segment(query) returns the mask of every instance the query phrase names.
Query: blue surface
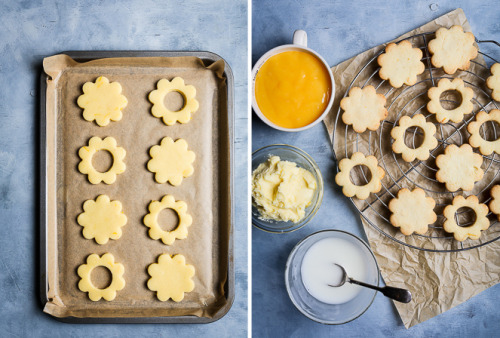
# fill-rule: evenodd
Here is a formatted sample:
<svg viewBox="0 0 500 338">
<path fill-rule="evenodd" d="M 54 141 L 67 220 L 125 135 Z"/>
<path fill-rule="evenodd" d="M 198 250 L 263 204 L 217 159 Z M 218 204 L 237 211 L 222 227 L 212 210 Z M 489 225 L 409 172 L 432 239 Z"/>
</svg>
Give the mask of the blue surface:
<svg viewBox="0 0 500 338">
<path fill-rule="evenodd" d="M 95 337 L 198 336 L 245 337 L 247 333 L 247 202 L 247 168 L 247 4 L 246 0 L 196 1 L 160 1 L 144 0 L 122 1 L 0 1 L 0 15 L 2 22 L 0 29 L 0 104 L 0 337 Z M 235 191 L 242 195 L 236 201 L 235 243 L 236 297 L 233 307 L 225 317 L 214 323 L 203 325 L 78 325 L 60 323 L 42 312 L 39 302 L 37 264 L 39 258 L 37 242 L 37 184 L 38 122 L 39 118 L 37 85 L 42 58 L 66 50 L 205 50 L 214 52 L 226 59 L 232 68 L 235 80 L 236 150 Z"/>
<path fill-rule="evenodd" d="M 295 232 L 281 235 L 265 233 L 253 227 L 252 234 L 252 330 L 254 337 L 341 337 L 356 336 L 389 337 L 396 336 L 427 337 L 438 336 L 453 337 L 482 336 L 489 337 L 498 336 L 500 331 L 500 285 L 494 286 L 463 304 L 425 322 L 406 330 L 391 301 L 378 293 L 373 304 L 364 315 L 350 323 L 339 326 L 328 326 L 316 323 L 308 319 L 297 310 L 289 299 L 284 284 L 284 273 L 286 260 L 294 245 L 309 234 L 322 229 L 331 228 L 345 230 L 365 238 L 359 218 L 351 204 L 334 182 L 335 166 L 326 129 L 323 124 L 299 133 L 288 133 L 275 130 L 262 123 L 254 113 L 252 119 L 252 150 L 274 143 L 285 143 L 299 147 L 311 155 L 319 165 L 325 181 L 325 192 L 322 206 L 310 224 Z M 459 7 L 463 8 L 475 34 L 480 39 L 494 39 L 500 42 L 500 30 L 498 4 L 494 1 L 376 1 L 370 0 L 346 2 L 342 1 L 254 1 L 252 9 L 252 52 L 253 64 L 269 49 L 282 44 L 290 43 L 294 29 L 304 29 L 308 34 L 308 45 L 322 55 L 332 66 L 372 47 L 393 39 L 400 35 Z M 434 11 L 428 6 L 436 2 L 439 8 Z M 497 58 L 500 58 L 500 47 L 493 50 Z"/>
</svg>

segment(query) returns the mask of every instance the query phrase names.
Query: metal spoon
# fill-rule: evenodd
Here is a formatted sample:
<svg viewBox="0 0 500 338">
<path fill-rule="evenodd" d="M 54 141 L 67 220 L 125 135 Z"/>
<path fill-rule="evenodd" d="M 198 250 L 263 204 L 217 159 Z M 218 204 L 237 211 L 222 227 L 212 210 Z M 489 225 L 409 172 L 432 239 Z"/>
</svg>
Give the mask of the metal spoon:
<svg viewBox="0 0 500 338">
<path fill-rule="evenodd" d="M 399 288 L 387 286 L 383 287 L 380 287 L 369 284 L 364 283 L 353 279 L 348 276 L 345 270 L 341 265 L 334 263 L 336 265 L 342 270 L 343 275 L 341 281 L 337 285 L 327 284 L 331 287 L 339 287 L 343 285 L 347 282 L 370 288 L 379 291 L 387 297 L 403 303 L 409 303 L 412 298 L 411 293 L 407 290 Z"/>
</svg>

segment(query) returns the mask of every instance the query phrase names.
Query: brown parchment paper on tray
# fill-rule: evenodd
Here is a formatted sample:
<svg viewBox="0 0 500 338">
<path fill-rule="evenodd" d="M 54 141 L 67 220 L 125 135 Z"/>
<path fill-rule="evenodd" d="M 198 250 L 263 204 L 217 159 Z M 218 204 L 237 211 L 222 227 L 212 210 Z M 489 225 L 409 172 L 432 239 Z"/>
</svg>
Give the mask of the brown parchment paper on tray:
<svg viewBox="0 0 500 338">
<path fill-rule="evenodd" d="M 410 248 L 395 242 L 382 234 L 361 217 L 364 228 L 371 246 L 377 258 L 383 278 L 388 285 L 406 288 L 412 292 L 413 300 L 408 304 L 394 302 L 406 329 L 435 316 L 463 302 L 500 281 L 500 261 L 497 256 L 500 251 L 500 239 L 482 247 L 465 251 L 448 253 L 438 252 L 429 252 Z M 332 68 L 336 84 L 335 100 L 331 112 L 324 121 L 332 141 L 340 101 L 355 76 L 385 45 L 380 45 L 362 53 Z M 402 242 L 432 250 L 454 249 L 458 248 L 459 243 L 451 240 L 447 242 L 432 241 L 416 236 L 404 236 L 369 208 L 365 215 L 380 228 Z M 465 31 L 471 31 L 463 10 L 457 9 L 399 37 L 395 41 L 420 33 L 433 32 L 442 26 L 462 25 Z M 345 125 L 340 121 L 335 132 L 334 149 L 338 160 L 345 158 L 346 148 L 349 157 L 355 149 L 355 133 L 351 131 L 345 137 Z M 373 154 L 382 162 L 382 155 L 379 150 L 379 130 L 372 137 L 370 149 L 368 149 L 368 132 L 361 134 L 360 151 Z M 386 163 L 386 168 L 396 178 L 402 175 L 390 152 L 390 137 L 382 140 L 383 158 Z M 498 171 L 498 166 L 486 172 L 482 182 L 477 183 L 472 194 L 477 193 L 494 179 Z M 438 184 L 422 178 L 414 170 L 410 175 L 411 180 L 430 189 L 442 189 Z M 367 70 L 356 80 L 355 85 L 361 86 L 376 69 L 376 62 L 372 62 Z M 408 100 L 403 99 L 396 101 L 389 111 L 388 121 L 401 110 Z M 408 104 L 405 109 L 412 112 L 426 103 L 426 94 Z M 371 204 L 385 217 L 389 218 L 388 210 L 379 202 Z M 487 70 L 473 63 L 471 71 L 479 74 L 483 77 L 487 76 Z M 499 229 L 490 227 L 488 235 L 483 234 L 482 239 L 499 237 Z M 473 76 L 464 72 L 458 72 L 453 76 L 477 83 Z M 394 91 L 388 98 L 388 102 L 393 102 L 394 97 L 403 91 L 406 86 Z M 423 83 L 412 90 L 423 92 L 427 91 L 428 83 Z M 400 182 L 401 187 L 415 187 L 409 180 L 405 179 Z M 360 208 L 365 207 L 367 203 L 353 198 L 354 203 Z M 421 38 L 411 40 L 414 45 L 422 46 L 424 42 Z M 451 197 L 447 196 L 442 199 L 437 199 L 437 203 L 449 203 Z M 466 143 L 468 133 L 464 130 L 460 135 Z M 429 77 L 427 69 L 418 79 Z M 382 198 L 386 204 L 391 194 L 386 194 Z M 481 54 L 475 61 L 485 64 Z M 444 234 L 443 229 L 429 229 L 434 233 L 440 231 Z M 484 202 L 489 189 L 480 197 Z M 382 87 L 378 92 L 385 93 L 388 87 Z M 438 214 L 442 213 L 442 206 L 435 209 Z M 386 172 L 386 183 L 391 182 Z M 370 204 L 376 199 L 372 195 Z M 421 112 L 426 114 L 425 107 Z M 407 97 L 414 98 L 414 94 Z M 403 167 L 404 171 L 410 167 Z"/>
<path fill-rule="evenodd" d="M 57 317 L 130 317 L 195 316 L 212 318 L 228 301 L 224 293 L 228 264 L 228 245 L 230 233 L 229 159 L 226 84 L 223 59 L 206 68 L 201 59 L 194 57 L 148 57 L 99 59 L 79 64 L 64 54 L 44 59 L 44 70 L 48 75 L 46 108 L 47 118 L 47 257 L 48 301 L 43 311 Z M 196 268 L 194 291 L 186 294 L 184 300 L 178 303 L 172 301 L 160 302 L 155 293 L 147 289 L 147 267 L 163 253 L 184 254 L 187 262 Z M 168 126 L 150 113 L 151 105 L 147 97 L 161 78 L 171 79 L 176 76 L 182 77 L 186 83 L 196 86 L 199 108 L 189 123 Z M 101 255 L 108 252 L 114 255 L 115 261 L 124 264 L 126 287 L 117 293 L 115 300 L 92 302 L 77 286 L 79 279 L 76 270 L 92 252 Z M 126 171 L 118 176 L 115 183 L 93 185 L 77 169 L 79 161 L 78 149 L 87 144 L 92 136 L 106 137 L 111 135 L 126 152 Z M 85 82 L 94 81 L 99 76 L 105 76 L 111 81 L 119 82 L 128 101 L 121 121 L 111 122 L 106 128 L 82 119 L 82 109 L 75 104 Z M 150 148 L 166 136 L 185 139 L 196 155 L 193 174 L 176 187 L 169 184 L 158 184 L 146 167 Z M 128 219 L 121 238 L 102 245 L 82 237 L 82 228 L 75 220 L 82 211 L 84 201 L 106 194 L 113 200 L 119 200 Z M 188 204 L 188 212 L 193 218 L 188 237 L 169 246 L 148 237 L 148 228 L 143 225 L 142 219 L 148 212 L 147 206 L 151 200 L 159 200 L 168 193 Z"/>
</svg>

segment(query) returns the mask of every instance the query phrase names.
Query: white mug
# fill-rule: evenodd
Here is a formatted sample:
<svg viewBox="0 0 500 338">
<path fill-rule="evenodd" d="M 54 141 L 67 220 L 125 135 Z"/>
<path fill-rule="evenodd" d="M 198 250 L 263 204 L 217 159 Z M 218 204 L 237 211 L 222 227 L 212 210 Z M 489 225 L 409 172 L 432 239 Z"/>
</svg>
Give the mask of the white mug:
<svg viewBox="0 0 500 338">
<path fill-rule="evenodd" d="M 335 84 L 332 72 L 326 61 L 315 51 L 307 47 L 307 35 L 305 31 L 301 30 L 295 30 L 293 37 L 293 44 L 282 45 L 274 48 L 265 53 L 255 64 L 252 70 L 252 92 L 253 96 L 252 101 L 252 105 L 253 109 L 262 121 L 274 128 L 282 131 L 295 132 L 305 130 L 312 127 L 323 120 L 331 109 L 334 100 L 335 88 Z M 277 125 L 270 121 L 261 111 L 256 101 L 255 94 L 255 82 L 257 73 L 263 64 L 271 57 L 280 53 L 288 51 L 304 51 L 313 55 L 323 63 L 330 77 L 331 95 L 327 106 L 320 116 L 313 122 L 303 127 L 297 128 L 285 128 Z"/>
</svg>

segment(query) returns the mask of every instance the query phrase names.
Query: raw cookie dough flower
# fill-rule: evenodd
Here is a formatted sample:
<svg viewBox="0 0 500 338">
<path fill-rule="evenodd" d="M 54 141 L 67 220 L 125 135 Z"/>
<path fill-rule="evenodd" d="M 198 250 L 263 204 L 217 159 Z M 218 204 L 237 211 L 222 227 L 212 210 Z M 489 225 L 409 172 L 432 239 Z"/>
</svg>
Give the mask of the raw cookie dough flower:
<svg viewBox="0 0 500 338">
<path fill-rule="evenodd" d="M 121 85 L 117 82 L 110 83 L 106 77 L 100 76 L 94 83 L 88 82 L 83 85 L 83 94 L 79 96 L 77 102 L 78 106 L 84 109 L 83 114 L 84 119 L 90 122 L 95 121 L 100 126 L 105 126 L 109 124 L 110 120 L 115 121 L 121 120 L 122 116 L 122 110 L 126 107 L 128 102 L 125 96 L 121 95 L 122 89 Z"/>
<path fill-rule="evenodd" d="M 151 264 L 148 268 L 148 272 L 151 277 L 146 284 L 151 291 L 157 291 L 157 298 L 161 301 L 166 301 L 171 298 L 173 301 L 178 302 L 182 301 L 186 292 L 191 292 L 195 286 L 192 278 L 195 274 L 194 266 L 186 264 L 185 257 L 179 254 L 172 257 L 167 254 L 161 254 L 158 259 L 158 263 Z"/>
<path fill-rule="evenodd" d="M 84 212 L 77 217 L 77 221 L 83 228 L 83 236 L 87 239 L 93 239 L 93 237 L 98 244 L 106 244 L 111 239 L 117 239 L 121 237 L 122 233 L 121 227 L 127 223 L 127 218 L 122 211 L 122 205 L 118 200 L 110 201 L 110 198 L 106 195 L 99 195 L 96 200 L 87 200 L 83 205 Z"/>
<path fill-rule="evenodd" d="M 171 82 L 166 79 L 161 79 L 157 84 L 158 89 L 151 92 L 148 97 L 153 106 L 151 110 L 152 115 L 159 118 L 163 118 L 163 122 L 167 125 L 174 125 L 176 122 L 185 123 L 189 122 L 191 118 L 191 114 L 198 110 L 199 104 L 195 98 L 196 94 L 196 88 L 191 85 L 185 85 L 184 80 L 180 77 L 175 77 Z M 177 92 L 183 96 L 184 104 L 182 108 L 178 111 L 172 111 L 167 108 L 164 103 L 165 98 L 169 92 Z"/>
<path fill-rule="evenodd" d="M 166 183 L 168 180 L 172 185 L 177 186 L 181 184 L 184 177 L 188 177 L 192 175 L 194 171 L 192 164 L 195 159 L 195 153 L 188 150 L 188 145 L 186 141 L 182 139 L 179 139 L 174 142 L 170 137 L 164 137 L 159 145 L 152 146 L 150 150 L 151 160 L 148 161 L 147 165 L 148 171 L 155 173 L 155 180 L 159 183 Z"/>
<path fill-rule="evenodd" d="M 114 255 L 107 253 L 100 257 L 96 254 L 92 254 L 87 257 L 87 264 L 83 264 L 79 266 L 77 272 L 81 279 L 78 285 L 79 289 L 83 292 L 88 292 L 89 298 L 93 301 L 97 301 L 103 298 L 108 301 L 113 300 L 116 296 L 116 292 L 122 290 L 125 286 L 125 280 L 123 279 L 124 267 L 122 264 L 114 262 Z M 96 288 L 91 281 L 91 271 L 98 266 L 102 266 L 108 269 L 111 273 L 112 279 L 110 285 L 103 289 Z"/>
</svg>

